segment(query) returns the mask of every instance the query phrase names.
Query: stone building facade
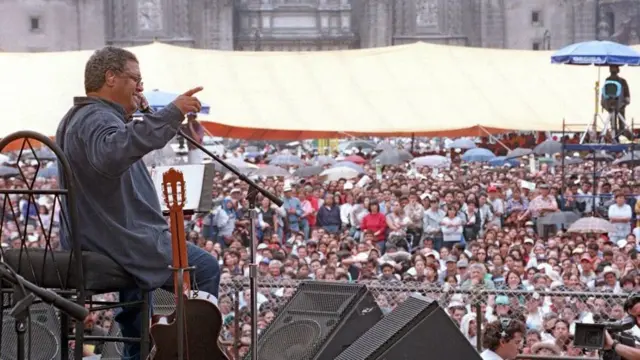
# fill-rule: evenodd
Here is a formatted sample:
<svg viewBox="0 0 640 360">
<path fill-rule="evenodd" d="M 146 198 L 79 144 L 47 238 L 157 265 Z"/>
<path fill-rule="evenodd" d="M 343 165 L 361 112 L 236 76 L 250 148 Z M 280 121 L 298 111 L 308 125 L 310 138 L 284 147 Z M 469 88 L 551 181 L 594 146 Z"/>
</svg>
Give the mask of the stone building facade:
<svg viewBox="0 0 640 360">
<path fill-rule="evenodd" d="M 189 47 L 228 50 L 271 50 L 304 51 L 380 47 L 419 41 L 476 47 L 525 49 L 555 49 L 571 43 L 599 38 L 634 44 L 640 43 L 640 0 L 634 0 L 0 0 L 0 49 L 7 51 L 54 51 L 98 48 L 105 44 L 128 46 L 150 43 L 155 40 Z"/>
</svg>

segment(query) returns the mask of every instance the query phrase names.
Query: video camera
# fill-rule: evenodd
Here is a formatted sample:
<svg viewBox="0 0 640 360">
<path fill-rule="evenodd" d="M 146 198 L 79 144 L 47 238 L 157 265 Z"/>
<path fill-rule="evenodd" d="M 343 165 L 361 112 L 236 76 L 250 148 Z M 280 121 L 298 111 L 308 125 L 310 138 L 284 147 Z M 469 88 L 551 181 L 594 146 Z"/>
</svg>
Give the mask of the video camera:
<svg viewBox="0 0 640 360">
<path fill-rule="evenodd" d="M 581 348 L 603 350 L 605 341 L 605 331 L 608 331 L 612 338 L 627 346 L 634 347 L 640 339 L 631 334 L 625 332 L 631 329 L 636 325 L 637 321 L 635 316 L 630 315 L 617 322 L 589 324 L 581 323 L 576 323 L 574 339 L 574 346 Z M 623 306 L 625 313 L 630 314 L 630 312 L 640 301 L 640 293 L 632 293 L 626 300 Z M 603 360 L 625 360 L 611 350 L 605 350 L 601 352 Z"/>
<path fill-rule="evenodd" d="M 623 94 L 623 90 L 622 85 L 620 82 L 613 80 L 606 80 L 601 90 L 601 105 L 607 112 L 612 113 L 619 110 L 626 105 L 626 103 Z"/>
<path fill-rule="evenodd" d="M 603 323 L 576 323 L 575 325 L 574 346 L 581 348 L 602 350 L 604 348 L 605 340 L 605 330 L 614 335 L 632 329 L 636 324 L 635 318 L 631 316 L 628 316 L 617 322 Z M 635 345 L 635 341 L 630 337 L 631 343 L 630 347 Z M 621 340 L 622 343 L 625 343 Z"/>
</svg>

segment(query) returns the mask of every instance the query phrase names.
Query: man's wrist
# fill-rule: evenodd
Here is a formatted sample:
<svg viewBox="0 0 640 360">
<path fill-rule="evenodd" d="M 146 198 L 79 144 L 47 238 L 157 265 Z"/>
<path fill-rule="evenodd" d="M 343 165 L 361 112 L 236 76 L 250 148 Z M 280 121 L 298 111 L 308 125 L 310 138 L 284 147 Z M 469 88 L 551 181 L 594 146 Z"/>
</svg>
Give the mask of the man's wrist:
<svg viewBox="0 0 640 360">
<path fill-rule="evenodd" d="M 612 344 L 611 350 L 614 352 L 616 351 L 616 348 L 619 343 L 619 341 L 618 340 L 614 340 Z"/>
</svg>

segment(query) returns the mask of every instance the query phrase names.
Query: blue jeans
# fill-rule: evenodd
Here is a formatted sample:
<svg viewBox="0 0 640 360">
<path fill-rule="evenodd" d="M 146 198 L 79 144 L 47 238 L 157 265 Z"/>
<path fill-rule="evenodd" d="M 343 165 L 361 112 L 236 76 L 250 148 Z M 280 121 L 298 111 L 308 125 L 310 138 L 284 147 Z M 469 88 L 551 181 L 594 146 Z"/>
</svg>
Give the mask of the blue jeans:
<svg viewBox="0 0 640 360">
<path fill-rule="evenodd" d="M 191 272 L 191 280 L 196 283 L 198 289 L 218 297 L 220 278 L 220 271 L 218 261 L 212 256 L 204 250 L 191 243 L 187 243 L 187 248 L 188 262 L 190 266 L 194 266 L 195 270 Z M 123 337 L 141 337 L 141 313 L 139 308 L 133 307 L 120 309 L 115 318 L 119 325 Z M 140 358 L 140 343 L 125 343 L 122 355 L 122 360 L 145 360 Z M 142 301 L 142 294 L 139 289 L 120 291 L 120 302 Z M 162 288 L 173 293 L 174 289 L 173 276 L 171 276 L 167 282 Z M 217 339 L 212 339 L 212 341 L 217 341 Z"/>
<path fill-rule="evenodd" d="M 322 227 L 324 228 L 324 230 L 328 233 L 334 234 L 339 232 L 340 228 L 340 226 L 338 225 L 326 225 Z"/>
<path fill-rule="evenodd" d="M 308 220 L 305 218 L 301 218 L 300 223 L 301 228 L 302 226 L 302 231 L 304 235 L 304 239 L 306 240 L 310 238 L 310 228 Z"/>
<path fill-rule="evenodd" d="M 439 252 L 443 245 L 443 239 L 442 235 L 438 235 L 433 238 L 433 249 Z"/>
</svg>

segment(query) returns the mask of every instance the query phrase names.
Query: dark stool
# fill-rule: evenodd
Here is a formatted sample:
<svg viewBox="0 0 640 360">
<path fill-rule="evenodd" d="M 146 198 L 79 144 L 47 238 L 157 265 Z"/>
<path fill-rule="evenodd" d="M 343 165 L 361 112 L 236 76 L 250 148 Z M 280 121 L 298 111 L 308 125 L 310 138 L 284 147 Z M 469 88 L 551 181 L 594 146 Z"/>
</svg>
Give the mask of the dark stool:
<svg viewBox="0 0 640 360">
<path fill-rule="evenodd" d="M 43 195 L 52 196 L 59 203 L 76 204 L 76 198 L 74 177 L 68 160 L 60 147 L 48 137 L 32 131 L 19 131 L 0 139 L 0 153 L 13 143 L 21 146 L 15 163 L 36 161 L 35 169 L 42 169 L 41 160 L 57 160 L 60 189 L 40 189 L 34 186 L 35 180 L 25 175 L 23 169 L 17 169 L 15 176 L 19 189 L 0 189 L 0 235 L 5 224 L 13 222 L 18 230 L 19 237 L 11 241 L 20 241 L 19 246 L 12 243 L 14 249 L 6 250 L 0 247 L 0 255 L 6 263 L 27 280 L 40 287 L 49 289 L 84 306 L 91 296 L 138 288 L 134 280 L 126 271 L 107 256 L 101 254 L 83 251 L 80 242 L 75 240 L 78 233 L 77 212 L 76 206 L 62 207 L 60 214 L 60 228 L 64 229 L 71 246 L 71 251 L 51 250 L 58 248 L 58 244 L 52 241 L 50 229 L 41 226 L 43 234 L 39 240 L 41 248 L 33 248 L 26 234 L 28 225 L 43 225 L 39 212 L 24 222 L 19 220 L 20 212 L 15 211 L 19 199 L 26 200 L 27 210 L 34 206 L 37 210 L 36 196 Z M 72 334 L 75 340 L 74 359 L 82 359 L 84 340 L 106 342 L 139 342 L 141 346 L 141 358 L 146 360 L 149 350 L 149 316 L 143 316 L 142 333 L 140 338 L 126 338 L 111 336 L 84 336 L 84 322 L 75 321 L 72 326 L 69 318 L 65 313 L 59 312 L 60 323 L 59 342 L 61 359 L 69 359 L 69 341 Z M 92 312 L 116 308 L 133 306 L 140 307 L 143 313 L 149 313 L 149 292 L 144 292 L 142 301 L 126 303 L 88 301 Z M 12 305 L 5 302 L 5 294 L 13 292 L 13 288 L 7 288 L 0 282 L 0 304 L 4 308 Z M 3 311 L 0 311 L 0 323 L 2 323 Z M 37 310 L 31 309 L 31 316 Z"/>
</svg>

